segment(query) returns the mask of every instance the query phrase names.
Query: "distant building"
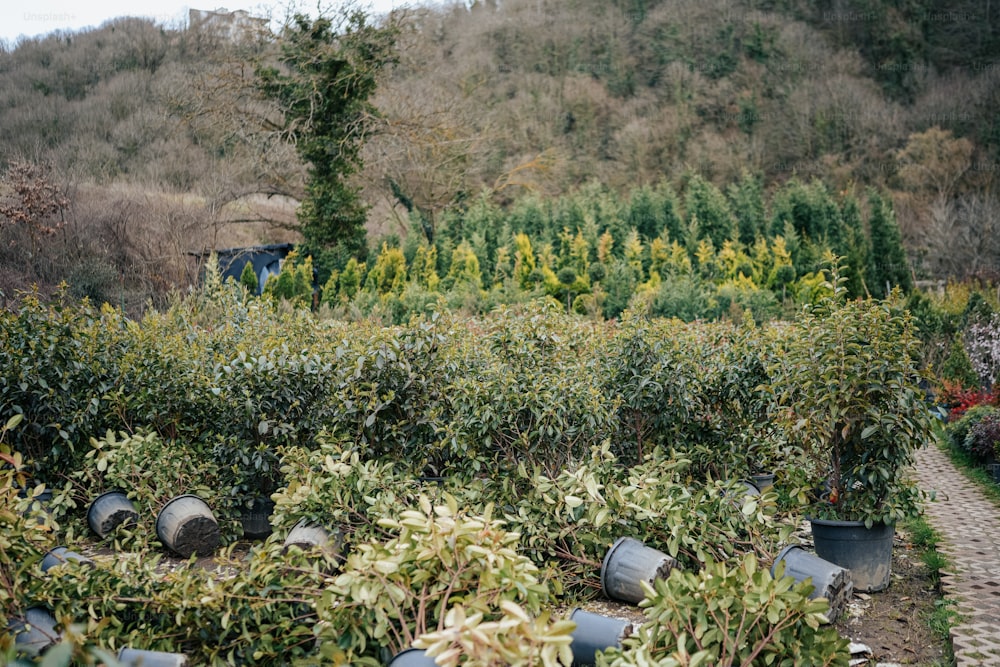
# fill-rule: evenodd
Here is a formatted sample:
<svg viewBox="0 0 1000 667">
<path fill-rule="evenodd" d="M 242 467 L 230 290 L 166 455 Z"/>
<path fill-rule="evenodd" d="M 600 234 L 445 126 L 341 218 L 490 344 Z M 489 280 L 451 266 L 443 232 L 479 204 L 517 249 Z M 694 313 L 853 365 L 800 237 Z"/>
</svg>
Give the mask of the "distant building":
<svg viewBox="0 0 1000 667">
<path fill-rule="evenodd" d="M 257 294 L 261 293 L 268 278 L 273 275 L 280 273 L 282 263 L 295 245 L 289 243 L 281 243 L 246 247 L 215 250 L 223 282 L 231 277 L 238 282 L 246 264 L 251 263 L 258 280 L 258 287 Z M 196 254 L 203 260 L 209 255 L 211 251 Z"/>
<path fill-rule="evenodd" d="M 230 13 L 224 8 L 220 8 L 213 11 L 207 10 L 189 9 L 188 30 L 233 41 L 239 41 L 247 39 L 255 39 L 269 32 L 269 19 L 254 17 L 244 10 L 236 10 Z"/>
</svg>

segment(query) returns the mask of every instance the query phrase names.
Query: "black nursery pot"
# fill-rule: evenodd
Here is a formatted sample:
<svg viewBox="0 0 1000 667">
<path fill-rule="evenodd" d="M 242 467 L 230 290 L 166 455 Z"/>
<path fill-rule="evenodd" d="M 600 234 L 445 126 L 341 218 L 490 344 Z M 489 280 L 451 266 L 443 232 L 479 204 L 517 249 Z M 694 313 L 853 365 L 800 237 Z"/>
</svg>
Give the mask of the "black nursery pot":
<svg viewBox="0 0 1000 667">
<path fill-rule="evenodd" d="M 890 583 L 893 544 L 895 531 L 895 525 L 875 523 L 869 528 L 861 521 L 810 519 L 814 545 L 817 555 L 851 571 L 855 589 L 864 592 L 876 592 L 886 589 Z"/>
<path fill-rule="evenodd" d="M 436 664 L 435 659 L 427 656 L 424 649 L 408 648 L 396 654 L 388 664 L 391 667 L 434 667 Z"/>
<path fill-rule="evenodd" d="M 15 648 L 18 652 L 31 657 L 39 656 L 61 639 L 61 634 L 56 631 L 56 621 L 46 609 L 39 607 L 32 607 L 25 610 L 23 617 L 13 619 L 8 625 L 8 629 L 15 637 Z"/>
<path fill-rule="evenodd" d="M 780 552 L 769 570 L 774 577 L 779 561 L 785 563 L 784 575 L 790 576 L 798 582 L 811 579 L 814 589 L 809 598 L 825 597 L 829 602 L 830 610 L 827 616 L 831 622 L 835 621 L 844 611 L 853 594 L 854 585 L 851 571 L 807 551 L 796 545 L 789 545 Z"/>
<path fill-rule="evenodd" d="M 572 667 L 582 667 L 596 665 L 596 653 L 612 647 L 621 647 L 623 640 L 631 634 L 632 628 L 631 622 L 590 612 L 577 608 L 568 617 L 578 625 L 572 633 L 571 649 L 573 657 Z"/>
<path fill-rule="evenodd" d="M 613 544 L 606 554 L 601 567 L 601 583 L 603 592 L 610 598 L 637 604 L 645 597 L 641 584 L 644 581 L 651 585 L 658 578 L 667 578 L 671 570 L 679 565 L 677 561 L 668 555 L 656 549 L 647 546 L 640 541 L 630 537 L 622 537 Z"/>
<path fill-rule="evenodd" d="M 100 537 L 104 538 L 116 528 L 123 525 L 133 525 L 138 522 L 139 514 L 133 503 L 128 498 L 126 494 L 120 491 L 110 491 L 100 495 L 92 501 L 87 515 L 89 527 Z"/>
<path fill-rule="evenodd" d="M 251 539 L 264 539 L 272 533 L 272 527 L 270 521 L 270 517 L 275 507 L 274 501 L 266 497 L 256 497 L 250 508 L 244 508 L 240 518 L 245 538 Z"/>
<path fill-rule="evenodd" d="M 343 533 L 338 530 L 332 534 L 326 528 L 307 523 L 303 519 L 291 529 L 283 543 L 286 550 L 293 545 L 304 550 L 318 548 L 328 557 L 334 559 L 338 558 L 343 547 Z"/>
<path fill-rule="evenodd" d="M 70 551 L 66 546 L 58 546 L 46 553 L 41 563 L 41 568 L 43 572 L 47 572 L 53 567 L 64 564 L 68 562 L 74 562 L 88 566 L 93 567 L 94 563 L 89 559 L 76 552 Z"/>
<path fill-rule="evenodd" d="M 193 555 L 205 556 L 211 554 L 218 546 L 221 538 L 218 524 L 209 506 L 198 496 L 191 494 L 184 494 L 171 499 L 159 512 L 156 522 L 156 533 L 161 542 L 171 550 L 183 557 L 188 558 Z"/>
</svg>

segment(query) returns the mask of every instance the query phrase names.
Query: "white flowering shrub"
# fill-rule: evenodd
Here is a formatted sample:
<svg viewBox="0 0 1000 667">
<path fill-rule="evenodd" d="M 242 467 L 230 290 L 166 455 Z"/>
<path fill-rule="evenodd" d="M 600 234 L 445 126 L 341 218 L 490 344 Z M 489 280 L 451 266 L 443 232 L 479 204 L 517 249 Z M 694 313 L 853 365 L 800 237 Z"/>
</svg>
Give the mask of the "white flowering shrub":
<svg viewBox="0 0 1000 667">
<path fill-rule="evenodd" d="M 965 339 L 967 352 L 973 368 L 978 375 L 983 388 L 989 388 L 994 386 L 1000 376 L 1000 313 L 995 313 L 988 321 L 972 324 L 966 331 Z"/>
</svg>

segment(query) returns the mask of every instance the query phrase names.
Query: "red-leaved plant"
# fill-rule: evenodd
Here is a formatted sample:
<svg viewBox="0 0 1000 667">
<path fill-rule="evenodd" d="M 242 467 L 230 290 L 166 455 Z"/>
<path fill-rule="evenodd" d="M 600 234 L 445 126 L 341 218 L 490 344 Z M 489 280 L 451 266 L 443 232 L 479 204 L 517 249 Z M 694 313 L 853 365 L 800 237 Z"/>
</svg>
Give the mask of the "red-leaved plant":
<svg viewBox="0 0 1000 667">
<path fill-rule="evenodd" d="M 959 382 L 942 380 L 939 395 L 941 403 L 949 410 L 948 421 L 953 422 L 961 418 L 969 408 L 982 404 L 989 405 L 998 405 L 998 394 L 994 391 L 989 391 L 977 388 L 963 388 Z"/>
</svg>

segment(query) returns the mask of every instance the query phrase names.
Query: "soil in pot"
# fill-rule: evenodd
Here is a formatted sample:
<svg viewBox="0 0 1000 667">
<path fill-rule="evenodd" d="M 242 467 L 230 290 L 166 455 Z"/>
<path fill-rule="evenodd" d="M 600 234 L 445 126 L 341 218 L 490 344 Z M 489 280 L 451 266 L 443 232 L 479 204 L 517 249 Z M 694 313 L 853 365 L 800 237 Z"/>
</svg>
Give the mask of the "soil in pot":
<svg viewBox="0 0 1000 667">
<path fill-rule="evenodd" d="M 87 515 L 89 527 L 100 537 L 104 538 L 116 528 L 122 526 L 134 525 L 138 522 L 139 516 L 137 509 L 124 492 L 119 491 L 110 491 L 100 495 L 92 501 Z"/>
<path fill-rule="evenodd" d="M 156 520 L 156 532 L 161 542 L 171 550 L 185 558 L 195 555 L 204 556 L 211 554 L 218 546 L 221 538 L 218 524 L 208 505 L 196 495 L 186 494 L 171 499 L 161 510 Z"/>
</svg>

